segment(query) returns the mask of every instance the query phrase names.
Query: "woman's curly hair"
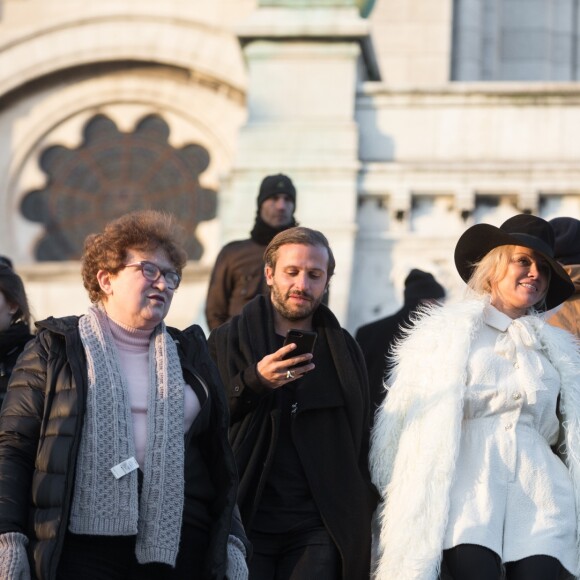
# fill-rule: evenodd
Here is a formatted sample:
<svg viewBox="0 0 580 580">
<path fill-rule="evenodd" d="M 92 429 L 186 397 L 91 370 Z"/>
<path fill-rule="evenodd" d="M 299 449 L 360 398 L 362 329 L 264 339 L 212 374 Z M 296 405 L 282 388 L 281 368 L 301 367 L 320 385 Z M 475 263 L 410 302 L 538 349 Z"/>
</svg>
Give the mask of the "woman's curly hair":
<svg viewBox="0 0 580 580">
<path fill-rule="evenodd" d="M 175 269 L 180 275 L 187 261 L 187 255 L 180 242 L 183 236 L 182 230 L 176 223 L 175 219 L 169 214 L 153 210 L 142 210 L 126 214 L 106 225 L 103 232 L 98 234 L 91 234 L 85 239 L 82 260 L 82 273 L 83 283 L 88 292 L 91 303 L 99 303 L 104 296 L 97 279 L 98 270 L 104 270 L 112 274 L 116 274 L 124 268 L 129 250 L 152 251 L 159 249 L 164 250 Z"/>
</svg>

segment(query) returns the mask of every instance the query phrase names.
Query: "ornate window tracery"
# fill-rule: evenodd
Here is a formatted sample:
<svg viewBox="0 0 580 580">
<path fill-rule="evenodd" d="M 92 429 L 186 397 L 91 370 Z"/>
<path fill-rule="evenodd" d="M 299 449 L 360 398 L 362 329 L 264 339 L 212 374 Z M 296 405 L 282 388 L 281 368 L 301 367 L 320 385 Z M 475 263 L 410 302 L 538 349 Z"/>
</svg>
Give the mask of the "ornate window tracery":
<svg viewBox="0 0 580 580">
<path fill-rule="evenodd" d="M 74 150 L 57 144 L 45 150 L 40 157 L 40 165 L 47 176 L 46 186 L 42 189 L 29 192 L 22 200 L 21 211 L 26 218 L 44 225 L 46 230 L 35 246 L 35 256 L 38 261 L 74 260 L 81 256 L 84 239 L 90 233 L 101 231 L 107 222 L 127 212 L 140 209 L 157 209 L 172 213 L 187 232 L 186 249 L 190 259 L 198 260 L 203 253 L 203 248 L 196 235 L 197 224 L 216 217 L 217 193 L 200 185 L 199 178 L 209 165 L 210 159 L 209 152 L 200 144 L 190 144 L 178 149 L 169 144 L 169 126 L 159 115 L 150 115 L 142 119 L 132 133 L 121 132 L 113 121 L 104 115 L 98 113 L 85 125 L 82 144 Z"/>
</svg>

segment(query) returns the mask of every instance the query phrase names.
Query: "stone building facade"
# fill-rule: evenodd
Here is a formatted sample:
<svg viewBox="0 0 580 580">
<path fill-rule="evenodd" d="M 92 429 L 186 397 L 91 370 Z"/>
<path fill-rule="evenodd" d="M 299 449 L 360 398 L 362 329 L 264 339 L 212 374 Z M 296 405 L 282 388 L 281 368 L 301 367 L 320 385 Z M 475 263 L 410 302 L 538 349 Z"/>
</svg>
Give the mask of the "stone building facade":
<svg viewBox="0 0 580 580">
<path fill-rule="evenodd" d="M 561 215 L 580 216 L 580 142 L 574 132 L 580 120 L 580 85 L 576 84 L 578 56 L 578 0 L 174 0 L 167 2 L 147 0 L 0 0 L 0 253 L 11 256 L 24 279 L 37 317 L 84 312 L 88 302 L 78 274 L 82 238 L 116 215 L 138 207 L 156 207 L 174 211 L 188 231 L 189 266 L 167 321 L 174 325 L 201 322 L 209 271 L 223 242 L 247 236 L 253 222 L 258 184 L 265 174 L 280 171 L 290 175 L 298 187 L 297 220 L 326 233 L 337 255 L 338 269 L 332 284 L 331 306 L 349 329 L 399 308 L 403 279 L 412 266 L 430 270 L 456 295 L 463 289 L 451 263 L 454 243 L 465 227 L 482 220 L 497 224 L 516 212 L 531 211 L 549 219 Z"/>
</svg>

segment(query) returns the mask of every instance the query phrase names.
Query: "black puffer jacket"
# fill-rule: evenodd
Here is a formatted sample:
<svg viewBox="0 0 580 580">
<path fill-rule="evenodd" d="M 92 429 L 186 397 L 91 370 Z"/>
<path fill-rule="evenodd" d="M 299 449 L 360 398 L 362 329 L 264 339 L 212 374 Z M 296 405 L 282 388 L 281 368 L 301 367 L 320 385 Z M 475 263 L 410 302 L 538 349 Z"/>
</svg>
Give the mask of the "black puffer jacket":
<svg viewBox="0 0 580 580">
<path fill-rule="evenodd" d="M 32 575 L 40 580 L 54 580 L 66 531 L 73 491 L 76 460 L 82 431 L 87 387 L 87 373 L 84 351 L 78 331 L 78 317 L 50 318 L 37 324 L 40 330 L 35 340 L 28 344 L 13 373 L 0 418 L 0 533 L 15 531 L 23 533 L 30 538 L 29 550 Z M 205 382 L 212 400 L 210 426 L 205 437 L 200 444 L 216 488 L 216 498 L 211 508 L 213 521 L 210 533 L 210 551 L 204 578 L 220 580 L 224 579 L 227 560 L 226 546 L 229 533 L 235 534 L 248 544 L 238 519 L 233 517 L 237 488 L 237 478 L 234 460 L 227 438 L 229 415 L 219 375 L 207 352 L 205 336 L 199 327 L 193 326 L 183 332 L 167 328 L 177 343 L 185 380 L 190 384 L 199 376 Z"/>
</svg>

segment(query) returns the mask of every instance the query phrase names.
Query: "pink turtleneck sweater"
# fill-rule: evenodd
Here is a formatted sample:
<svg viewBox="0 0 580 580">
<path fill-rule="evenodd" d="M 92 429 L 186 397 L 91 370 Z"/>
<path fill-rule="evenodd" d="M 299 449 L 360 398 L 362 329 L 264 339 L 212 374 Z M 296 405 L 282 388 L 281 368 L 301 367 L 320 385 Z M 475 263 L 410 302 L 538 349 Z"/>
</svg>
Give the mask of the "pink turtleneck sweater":
<svg viewBox="0 0 580 580">
<path fill-rule="evenodd" d="M 117 348 L 117 352 L 121 369 L 127 384 L 131 411 L 136 458 L 140 467 L 144 467 L 145 450 L 147 437 L 147 418 L 149 383 L 149 346 L 152 330 L 143 330 L 130 327 L 114 321 L 108 318 L 112 335 Z M 200 410 L 200 403 L 192 388 L 184 388 L 184 434 L 189 429 Z"/>
</svg>

